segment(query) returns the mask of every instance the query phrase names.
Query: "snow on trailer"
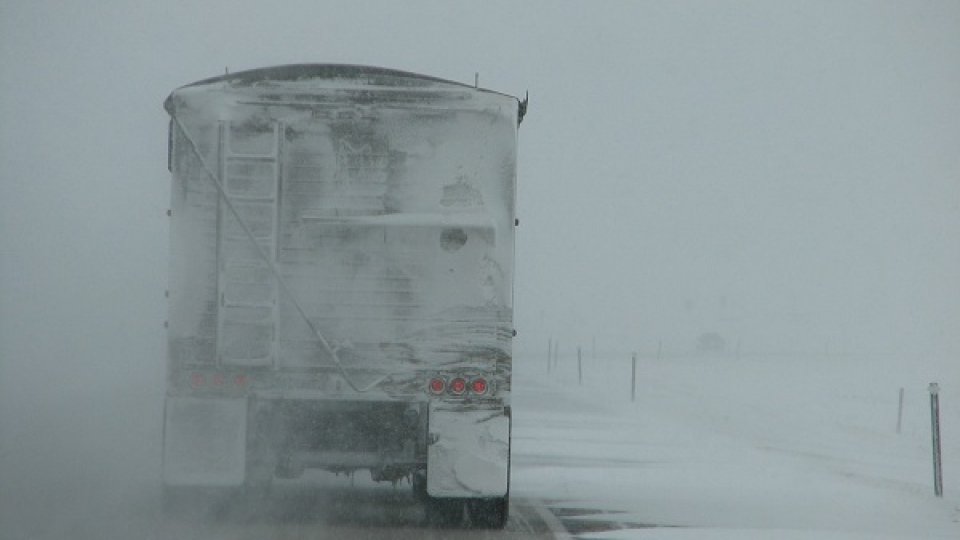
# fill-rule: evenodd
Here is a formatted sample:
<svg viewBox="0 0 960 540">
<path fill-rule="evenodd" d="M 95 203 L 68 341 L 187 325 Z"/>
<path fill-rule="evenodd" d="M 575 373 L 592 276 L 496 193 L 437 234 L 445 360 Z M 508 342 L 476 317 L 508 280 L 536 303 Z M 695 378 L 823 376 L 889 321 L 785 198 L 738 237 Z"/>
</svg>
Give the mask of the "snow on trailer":
<svg viewBox="0 0 960 540">
<path fill-rule="evenodd" d="M 164 437 L 164 479 L 166 487 L 265 486 L 276 476 L 294 477 L 310 466 L 336 471 L 370 470 L 374 480 L 395 481 L 408 477 L 438 518 L 455 521 L 463 507 L 474 508 L 474 520 L 502 527 L 508 504 L 511 356 L 517 130 L 527 103 L 497 92 L 407 72 L 353 65 L 295 65 L 253 70 L 204 80 L 175 90 L 164 103 L 171 119 L 169 147 L 172 178 L 169 314 L 169 370 Z"/>
</svg>

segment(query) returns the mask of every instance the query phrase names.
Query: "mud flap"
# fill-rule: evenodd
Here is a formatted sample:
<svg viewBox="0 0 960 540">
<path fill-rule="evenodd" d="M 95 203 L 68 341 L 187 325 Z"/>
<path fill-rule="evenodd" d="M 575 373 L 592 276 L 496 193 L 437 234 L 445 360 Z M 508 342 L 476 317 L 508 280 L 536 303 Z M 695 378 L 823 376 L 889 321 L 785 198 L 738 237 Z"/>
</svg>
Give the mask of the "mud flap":
<svg viewBox="0 0 960 540">
<path fill-rule="evenodd" d="M 168 397 L 166 401 L 163 449 L 163 479 L 166 486 L 239 486 L 244 483 L 246 450 L 246 425 L 247 403 L 245 399 L 210 399 L 183 397 Z"/>
<path fill-rule="evenodd" d="M 431 403 L 429 413 L 429 441 L 427 471 L 427 492 L 431 497 L 481 498 L 502 497 L 507 494 L 508 484 L 510 440 L 510 420 L 502 406 L 495 407 L 458 404 Z"/>
</svg>

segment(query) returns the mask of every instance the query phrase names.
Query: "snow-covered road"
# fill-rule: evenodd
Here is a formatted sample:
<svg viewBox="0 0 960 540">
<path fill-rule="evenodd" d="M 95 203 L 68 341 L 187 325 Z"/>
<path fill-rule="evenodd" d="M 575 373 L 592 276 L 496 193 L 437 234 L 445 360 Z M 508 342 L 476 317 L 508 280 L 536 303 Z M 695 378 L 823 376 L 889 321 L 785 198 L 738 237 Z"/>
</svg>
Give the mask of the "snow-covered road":
<svg viewBox="0 0 960 540">
<path fill-rule="evenodd" d="M 949 360 L 920 360 L 904 366 L 893 359 L 831 358 L 641 358 L 638 364 L 637 400 L 630 403 L 630 355 L 583 359 L 583 386 L 577 383 L 576 358 L 564 357 L 548 376 L 544 359 L 517 357 L 515 374 L 511 520 L 505 532 L 424 529 L 421 510 L 405 487 L 375 486 L 358 478 L 354 488 L 343 477 L 314 493 L 310 480 L 280 488 L 282 498 L 251 514 L 234 508 L 216 518 L 162 517 L 159 510 L 159 451 L 162 392 L 149 380 L 134 380 L 122 373 L 106 375 L 97 388 L 83 384 L 59 387 L 59 393 L 25 394 L 12 384 L 3 398 L 3 438 L 0 449 L 0 538 L 25 539 L 227 538 L 432 537 L 518 538 L 564 536 L 555 521 L 562 523 L 573 536 L 585 538 L 819 540 L 960 538 L 960 372 Z M 927 382 L 941 382 L 945 498 L 933 497 Z M 906 395 L 902 434 L 895 433 L 899 387 Z M 558 520 L 543 513 L 541 500 Z"/>
<path fill-rule="evenodd" d="M 925 382 L 938 375 L 956 389 L 960 380 L 949 362 L 924 361 L 898 369 L 893 359 L 839 357 L 819 358 L 707 358 L 639 359 L 636 403 L 630 403 L 630 357 L 583 359 L 583 385 L 579 384 L 575 357 L 560 358 L 559 367 L 547 374 L 545 360 L 521 364 L 515 385 L 513 490 L 519 496 L 547 499 L 571 531 L 588 538 L 701 539 L 755 539 L 960 538 L 960 433 L 944 433 L 945 499 L 936 499 L 932 492 L 929 409 Z M 942 411 L 945 430 L 960 429 L 960 392 L 955 391 Z M 907 388 L 902 434 L 895 433 L 899 385 Z"/>
<path fill-rule="evenodd" d="M 405 482 L 395 487 L 371 481 L 368 474 L 357 474 L 355 478 L 314 471 L 295 481 L 277 481 L 269 499 L 253 501 L 213 495 L 189 497 L 168 514 L 161 513 L 160 456 L 162 393 L 149 381 L 108 374 L 96 385 L 63 386 L 55 395 L 12 391 L 0 396 L 0 428 L 0 540 L 186 540 L 340 539 L 345 538 L 385 539 L 460 538 L 554 538 L 561 525 L 544 508 L 541 501 L 512 498 L 510 521 L 504 531 L 431 527 L 426 524 L 423 508 Z"/>
</svg>

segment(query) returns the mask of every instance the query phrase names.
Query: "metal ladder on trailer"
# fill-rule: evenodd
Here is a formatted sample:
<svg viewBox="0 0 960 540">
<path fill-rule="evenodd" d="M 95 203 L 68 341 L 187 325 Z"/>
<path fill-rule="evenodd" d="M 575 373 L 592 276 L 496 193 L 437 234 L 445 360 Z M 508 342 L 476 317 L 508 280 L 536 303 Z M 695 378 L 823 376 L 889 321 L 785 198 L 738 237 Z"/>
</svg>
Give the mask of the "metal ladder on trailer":
<svg viewBox="0 0 960 540">
<path fill-rule="evenodd" d="M 218 214 L 218 326 L 217 341 L 218 361 L 221 366 L 267 367 L 275 365 L 278 306 L 278 283 L 263 255 L 276 262 L 278 230 L 281 126 L 275 122 L 268 126 L 253 129 L 222 122 L 220 126 L 220 152 L 219 175 L 223 188 L 222 196 L 229 199 L 238 216 L 225 207 L 225 201 L 221 199 Z M 254 238 L 260 249 L 253 245 Z"/>
</svg>

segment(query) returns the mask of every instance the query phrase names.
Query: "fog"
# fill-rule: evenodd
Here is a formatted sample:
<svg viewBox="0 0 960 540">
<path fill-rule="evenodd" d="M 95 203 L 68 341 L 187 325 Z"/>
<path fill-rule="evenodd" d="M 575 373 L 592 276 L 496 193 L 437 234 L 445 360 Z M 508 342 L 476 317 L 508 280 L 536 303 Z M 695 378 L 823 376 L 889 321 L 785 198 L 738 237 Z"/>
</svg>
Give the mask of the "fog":
<svg viewBox="0 0 960 540">
<path fill-rule="evenodd" d="M 676 355 L 690 353 L 701 333 L 714 332 L 743 354 L 860 354 L 892 356 L 905 363 L 960 353 L 960 243 L 960 4 L 953 2 L 380 2 L 120 2 L 77 3 L 12 1 L 0 6 L 0 536 L 102 537 L 97 520 L 115 520 L 110 504 L 126 499 L 147 508 L 158 480 L 164 375 L 169 177 L 166 167 L 167 117 L 160 104 L 173 88 L 228 71 L 299 62 L 375 64 L 466 82 L 520 96 L 529 90 L 530 110 L 520 130 L 515 361 L 544 357 L 549 339 L 618 353 L 662 347 Z M 79 496 L 107 501 L 81 530 L 68 535 L 64 519 L 43 523 L 39 508 L 69 508 Z"/>
</svg>

